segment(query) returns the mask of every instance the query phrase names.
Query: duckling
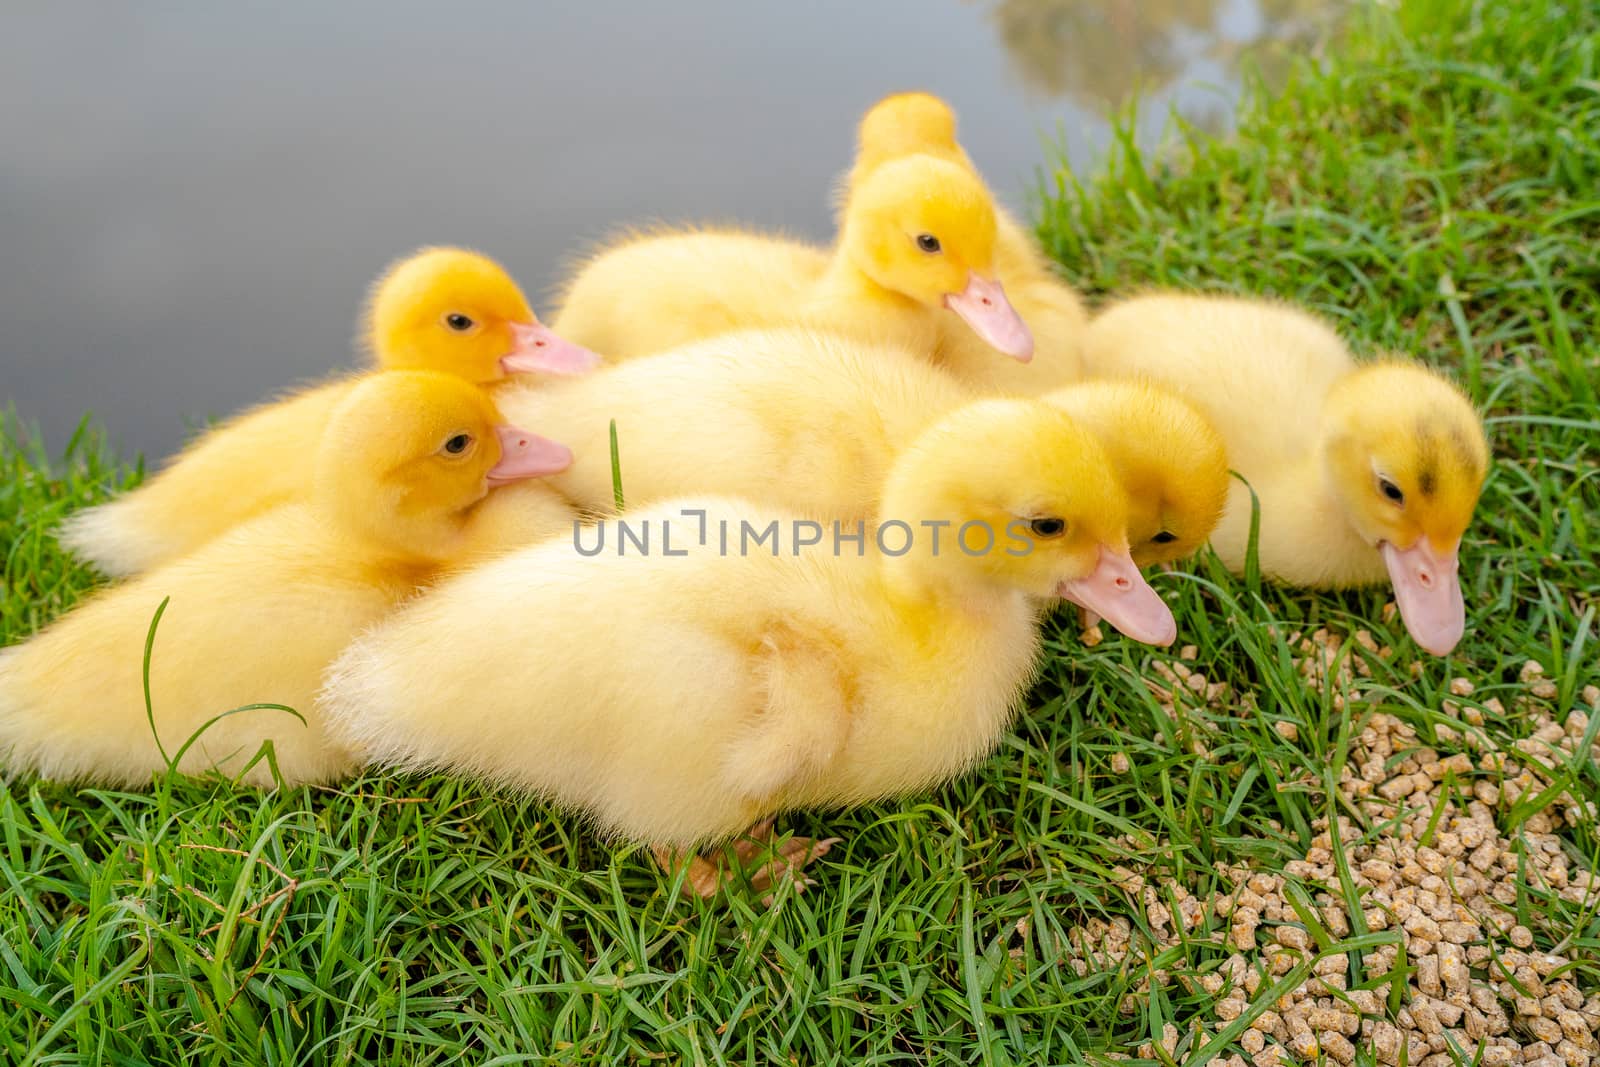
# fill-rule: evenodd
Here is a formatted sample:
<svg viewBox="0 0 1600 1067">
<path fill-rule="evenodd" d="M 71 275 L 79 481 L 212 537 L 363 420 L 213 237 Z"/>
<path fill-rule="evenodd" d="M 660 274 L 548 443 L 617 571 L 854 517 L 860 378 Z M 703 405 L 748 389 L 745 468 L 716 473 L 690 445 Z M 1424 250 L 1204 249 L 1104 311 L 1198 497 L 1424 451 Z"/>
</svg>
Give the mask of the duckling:
<svg viewBox="0 0 1600 1067">
<path fill-rule="evenodd" d="M 1221 435 L 1194 406 L 1167 389 L 1145 381 L 1092 381 L 1073 385 L 1043 396 L 1043 400 L 1061 408 L 1096 436 L 1108 454 L 1130 501 L 1128 536 L 1132 558 L 1139 567 L 1166 565 L 1187 558 L 1205 543 L 1221 519 L 1230 488 L 1229 466 Z"/>
<path fill-rule="evenodd" d="M 1127 300 L 1098 316 L 1086 334 L 1085 360 L 1092 376 L 1145 377 L 1169 386 L 1202 411 L 1222 435 L 1233 467 L 1253 487 L 1260 505 L 1258 556 L 1263 575 L 1309 588 L 1337 588 L 1391 582 L 1404 624 L 1420 647 L 1439 656 L 1452 651 L 1464 632 L 1464 602 L 1457 575 L 1459 546 L 1487 474 L 1488 450 L 1482 424 L 1467 398 L 1437 372 L 1395 358 L 1359 365 L 1336 333 L 1316 318 L 1287 306 L 1236 298 L 1159 293 Z M 1211 543 L 1231 570 L 1242 572 L 1248 548 L 1251 503 L 1249 490 L 1236 482 Z"/>
<path fill-rule="evenodd" d="M 848 193 L 836 246 L 829 256 L 789 241 L 742 233 L 666 233 L 629 240 L 601 251 L 571 281 L 554 324 L 558 332 L 616 359 L 629 359 L 735 329 L 800 322 L 871 340 L 895 340 L 934 357 L 974 335 L 990 359 L 1031 359 L 1033 338 L 993 277 L 994 201 L 975 173 L 954 163 L 923 156 L 885 162 Z"/>
<path fill-rule="evenodd" d="M 670 351 L 611 366 L 593 375 L 536 389 L 506 388 L 497 399 L 509 418 L 541 429 L 574 446 L 575 462 L 546 481 L 586 514 L 605 515 L 616 509 L 609 443 L 611 422 L 617 425 L 618 457 L 625 502 L 633 505 L 699 493 L 739 496 L 845 524 L 875 516 L 883 477 L 892 458 L 933 421 L 974 398 L 956 380 L 897 345 L 874 345 L 800 327 L 726 334 Z M 1194 408 L 1167 390 L 1146 383 L 1088 382 L 1067 387 L 1043 398 L 1067 411 L 1102 442 L 1131 500 L 1129 543 L 1140 567 L 1183 559 L 1203 544 L 1219 518 L 1228 490 L 1228 467 L 1219 435 Z"/>
<path fill-rule="evenodd" d="M 594 515 L 615 511 L 610 438 L 615 421 L 622 490 L 628 507 L 683 495 L 735 495 L 845 524 L 873 516 L 889 462 L 929 424 L 972 398 L 956 381 L 901 346 L 866 342 L 808 328 L 787 327 L 725 334 L 651 356 L 615 364 L 589 376 L 536 388 L 506 388 L 496 398 L 509 419 L 541 430 L 571 445 L 576 457 L 572 466 L 547 481 L 579 509 Z"/>
<path fill-rule="evenodd" d="M 545 475 L 571 461 L 564 446 L 504 425 L 483 391 L 453 376 L 418 370 L 379 373 L 353 386 L 334 411 L 316 453 L 311 497 L 249 521 L 193 553 L 98 594 L 40 634 L 0 654 L 0 762 L 11 772 L 31 772 L 50 778 L 130 785 L 146 784 L 172 760 L 186 774 L 214 768 L 261 786 L 274 781 L 269 765 L 254 758 L 269 740 L 285 783 L 329 781 L 355 767 L 350 753 L 330 738 L 312 706 L 322 672 L 345 645 L 465 550 L 481 551 L 477 518 L 507 483 Z M 160 611 L 149 662 L 147 719 L 143 658 L 147 634 Z M 208 720 L 253 702 L 296 709 L 259 708 Z"/>
<path fill-rule="evenodd" d="M 187 553 L 242 522 L 306 494 L 316 444 L 331 415 L 354 386 L 356 378 L 342 378 L 296 392 L 238 416 L 208 431 L 142 486 L 105 505 L 78 512 L 61 528 L 60 542 L 111 577 L 136 574 Z M 536 319 L 517 286 L 500 266 L 481 254 L 455 248 L 426 248 L 392 265 L 375 284 L 366 317 L 366 341 L 379 368 L 436 370 L 477 383 L 491 383 L 516 373 L 580 374 L 597 365 L 594 354 L 563 340 Z"/>
<path fill-rule="evenodd" d="M 979 170 L 957 138 L 957 117 L 948 103 L 931 93 L 912 91 L 888 95 L 867 110 L 858 127 L 856 158 L 843 186 L 845 191 L 863 182 L 871 172 L 884 163 L 909 156 L 928 155 L 957 165 L 976 175 Z M 1048 271 L 1047 261 L 1023 225 L 997 202 L 995 206 L 996 228 L 995 263 L 1003 281 L 1010 281 L 1015 274 Z"/>
<path fill-rule="evenodd" d="M 1173 640 L 1173 617 L 1128 557 L 1126 498 L 1096 440 L 1056 407 L 1033 401 L 989 400 L 962 407 L 929 427 L 896 459 L 882 489 L 884 508 L 912 533 L 860 551 L 801 548 L 797 515 L 738 498 L 685 497 L 628 513 L 629 525 L 654 537 L 655 551 L 588 554 L 566 538 L 518 551 L 441 585 L 357 640 L 330 669 L 319 708 L 349 745 L 385 765 L 449 769 L 536 793 L 585 813 L 603 833 L 679 853 L 737 834 L 760 818 L 794 808 L 851 805 L 926 789 L 968 769 L 997 744 L 1033 671 L 1038 642 L 1032 598 L 1064 595 L 1097 608 L 1143 641 Z M 738 544 L 743 530 L 772 523 L 783 532 L 773 550 Z M 948 533 L 939 548 L 924 534 L 940 522 Z"/>
<path fill-rule="evenodd" d="M 996 204 L 995 272 L 1013 306 L 1027 323 L 1034 337 L 1034 359 L 1029 366 L 996 359 L 972 344 L 955 344 L 943 355 L 943 363 L 960 378 L 984 392 L 1036 395 L 1082 378 L 1080 349 L 1088 318 L 1081 297 L 1060 278 L 1029 230 Z M 887 161 L 917 155 L 932 156 L 966 169 L 976 177 L 979 172 L 957 138 L 956 113 L 942 99 L 924 92 L 905 92 L 886 97 L 868 110 L 859 125 L 855 163 L 845 188 L 864 182 L 867 175 Z"/>
</svg>

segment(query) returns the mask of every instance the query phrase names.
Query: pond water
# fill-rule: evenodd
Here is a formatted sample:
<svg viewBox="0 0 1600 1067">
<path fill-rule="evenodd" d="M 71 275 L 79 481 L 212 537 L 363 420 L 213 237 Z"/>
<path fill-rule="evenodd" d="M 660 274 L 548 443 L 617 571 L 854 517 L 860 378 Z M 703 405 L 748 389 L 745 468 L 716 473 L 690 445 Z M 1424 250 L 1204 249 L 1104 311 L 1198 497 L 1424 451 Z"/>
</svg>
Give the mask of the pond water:
<svg viewBox="0 0 1600 1067">
<path fill-rule="evenodd" d="M 1052 145 L 1081 172 L 1097 162 L 1109 137 L 1104 115 L 1139 91 L 1142 139 L 1156 140 L 1171 108 L 1213 127 L 1225 126 L 1239 91 L 1242 56 L 1272 58 L 1320 38 L 1332 0 L 837 0 L 787 5 L 711 0 L 658 4 L 589 0 L 582 3 L 190 2 L 151 5 L 14 4 L 0 45 L 0 394 L 58 450 L 87 411 L 125 453 L 167 454 L 199 423 L 351 362 L 355 315 L 368 282 L 388 260 L 424 243 L 463 243 L 495 255 L 522 281 L 542 314 L 566 264 L 617 227 L 657 220 L 731 220 L 828 240 L 831 182 L 848 165 L 854 121 L 881 94 L 915 87 L 938 92 L 958 109 L 963 141 L 1001 197 L 1025 215 Z"/>
</svg>

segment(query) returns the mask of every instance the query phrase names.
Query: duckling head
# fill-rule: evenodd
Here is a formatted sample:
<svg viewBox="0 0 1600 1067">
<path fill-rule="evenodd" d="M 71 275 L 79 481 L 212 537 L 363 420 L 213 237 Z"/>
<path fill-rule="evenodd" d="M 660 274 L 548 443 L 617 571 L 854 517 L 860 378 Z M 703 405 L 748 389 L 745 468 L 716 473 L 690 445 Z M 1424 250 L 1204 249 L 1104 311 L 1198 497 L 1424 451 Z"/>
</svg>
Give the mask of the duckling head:
<svg viewBox="0 0 1600 1067">
<path fill-rule="evenodd" d="M 1488 450 L 1482 424 L 1468 399 L 1445 379 L 1420 366 L 1396 361 L 1373 364 L 1346 376 L 1330 393 L 1323 412 L 1322 455 L 1326 474 L 1354 529 L 1382 553 L 1404 624 L 1420 646 L 1438 656 L 1452 651 L 1464 632 L 1464 601 L 1457 574 L 1460 541 L 1474 511 L 1487 472 Z"/>
<path fill-rule="evenodd" d="M 426 248 L 392 265 L 374 284 L 367 313 L 368 341 L 381 368 L 442 371 L 479 384 L 495 381 L 514 373 L 580 374 L 592 369 L 600 362 L 594 353 L 562 339 L 537 320 L 519 288 L 503 268 L 485 256 L 458 248 Z"/>
<path fill-rule="evenodd" d="M 423 559 L 441 559 L 447 556 L 472 508 L 497 486 L 556 473 L 571 465 L 572 454 L 564 445 L 505 424 L 485 392 L 457 377 L 432 371 L 392 371 L 373 374 L 358 384 L 336 410 L 320 442 L 315 477 L 316 505 L 342 527 L 377 543 Z"/>
<path fill-rule="evenodd" d="M 1208 539 L 1221 517 L 1229 491 L 1229 469 L 1224 443 L 1212 424 L 1193 406 L 1170 391 L 1151 383 L 1132 381 L 1096 381 L 1070 386 L 1044 398 L 1067 412 L 1098 438 L 1129 497 L 1128 536 L 1132 558 L 1140 567 L 1177 561 L 1191 555 Z"/>
<path fill-rule="evenodd" d="M 1007 298 L 994 273 L 996 218 L 992 197 L 977 176 L 957 164 L 921 154 L 890 160 L 870 172 L 851 189 L 843 214 L 843 251 L 853 265 L 878 286 L 929 307 L 951 309 L 989 345 L 1023 362 L 1032 358 L 1033 335 Z"/>
<path fill-rule="evenodd" d="M 857 149 L 857 169 L 861 174 L 888 160 L 915 153 L 929 153 L 967 163 L 966 154 L 957 141 L 957 120 L 954 112 L 941 98 L 925 92 L 913 91 L 893 94 L 882 99 L 866 112 L 858 128 Z"/>
<path fill-rule="evenodd" d="M 1041 599 L 1065 598 L 1098 613 L 1119 630 L 1142 642 L 1166 645 L 1177 637 L 1172 612 L 1145 580 L 1129 555 L 1127 538 L 1128 500 L 1107 454 L 1092 433 L 1050 404 L 1028 400 L 987 400 L 965 406 L 928 428 L 895 462 L 885 487 L 880 522 L 903 521 L 915 534 L 913 551 L 888 563 L 905 568 L 921 583 L 946 586 L 999 585 Z M 937 529 L 945 533 L 937 543 L 928 535 Z"/>
</svg>

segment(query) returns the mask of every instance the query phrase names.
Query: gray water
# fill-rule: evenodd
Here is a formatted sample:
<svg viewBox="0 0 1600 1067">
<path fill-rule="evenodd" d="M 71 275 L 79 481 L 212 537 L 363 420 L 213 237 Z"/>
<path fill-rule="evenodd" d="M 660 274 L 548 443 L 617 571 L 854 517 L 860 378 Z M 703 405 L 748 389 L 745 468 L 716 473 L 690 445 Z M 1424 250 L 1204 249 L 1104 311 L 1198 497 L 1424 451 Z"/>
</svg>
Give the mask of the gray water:
<svg viewBox="0 0 1600 1067">
<path fill-rule="evenodd" d="M 1216 129 L 1226 125 L 1239 93 L 1241 57 L 1273 59 L 1318 37 L 1332 0 L 868 0 L 519 3 L 155 3 L 135 5 L 6 4 L 0 24 L 0 394 L 58 450 L 87 411 L 124 453 L 168 454 L 205 417 L 226 414 L 292 384 L 351 363 L 355 314 L 371 277 L 390 259 L 429 242 L 473 245 L 505 262 L 543 313 L 566 264 L 619 226 L 653 220 L 731 220 L 828 240 L 832 180 L 848 165 L 854 121 L 881 94 L 916 87 L 940 93 L 958 109 L 963 141 L 1001 198 L 1026 215 L 1051 147 L 1084 172 L 1103 156 L 1109 133 L 1104 116 L 1139 91 L 1141 140 L 1156 141 L 1172 109 Z"/>
</svg>

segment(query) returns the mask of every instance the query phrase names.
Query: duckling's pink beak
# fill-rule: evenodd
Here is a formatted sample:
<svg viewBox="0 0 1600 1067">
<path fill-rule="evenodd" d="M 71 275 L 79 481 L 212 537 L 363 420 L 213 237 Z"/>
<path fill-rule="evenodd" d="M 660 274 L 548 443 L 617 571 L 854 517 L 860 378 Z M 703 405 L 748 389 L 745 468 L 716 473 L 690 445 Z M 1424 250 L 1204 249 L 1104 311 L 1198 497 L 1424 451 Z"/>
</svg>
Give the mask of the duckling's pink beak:
<svg viewBox="0 0 1600 1067">
<path fill-rule="evenodd" d="M 514 341 L 513 349 L 500 359 L 501 370 L 507 375 L 519 373 L 542 372 L 560 375 L 580 375 L 592 370 L 600 363 L 599 357 L 590 350 L 561 338 L 546 326 L 536 321 L 530 323 L 514 322 L 510 324 Z"/>
<path fill-rule="evenodd" d="M 1003 353 L 1023 362 L 1031 361 L 1034 345 L 1030 329 L 1008 300 L 1000 283 L 971 272 L 965 289 L 960 294 L 950 293 L 944 296 L 944 305 L 959 315 L 984 341 Z"/>
<path fill-rule="evenodd" d="M 1102 544 L 1096 568 L 1088 575 L 1079 579 L 1061 582 L 1057 590 L 1058 595 L 1098 615 L 1127 636 L 1144 643 L 1165 646 L 1174 642 L 1177 635 L 1176 623 L 1169 607 L 1147 582 L 1128 554 L 1114 552 Z"/>
<path fill-rule="evenodd" d="M 486 478 L 490 488 L 526 479 L 541 477 L 561 472 L 573 463 L 573 454 L 567 446 L 509 425 L 496 426 L 496 433 L 501 449 L 501 458 L 487 473 Z"/>
<path fill-rule="evenodd" d="M 1426 536 L 1419 536 L 1411 548 L 1399 549 L 1387 542 L 1381 542 L 1379 547 L 1394 588 L 1397 606 L 1405 626 L 1419 646 L 1434 655 L 1443 656 L 1451 652 L 1465 633 L 1464 601 L 1459 582 L 1459 539 L 1445 552 L 1437 551 Z"/>
</svg>

